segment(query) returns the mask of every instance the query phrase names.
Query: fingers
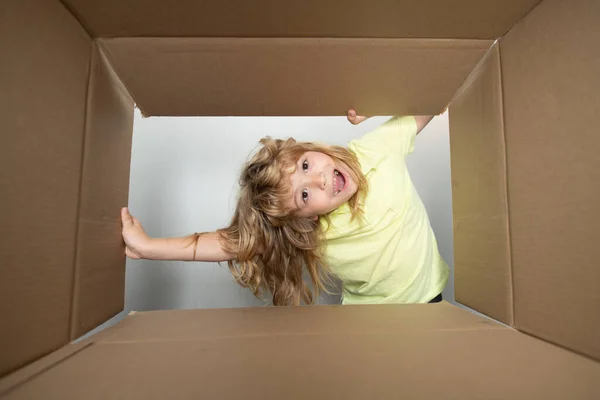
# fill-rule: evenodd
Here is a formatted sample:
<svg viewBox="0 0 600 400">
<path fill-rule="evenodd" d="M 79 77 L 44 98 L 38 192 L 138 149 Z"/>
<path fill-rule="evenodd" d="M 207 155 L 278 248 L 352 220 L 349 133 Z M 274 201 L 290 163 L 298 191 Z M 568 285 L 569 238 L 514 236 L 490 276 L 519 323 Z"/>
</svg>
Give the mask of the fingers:
<svg viewBox="0 0 600 400">
<path fill-rule="evenodd" d="M 121 209 L 121 218 L 123 227 L 133 227 L 135 223 L 133 218 L 129 212 L 128 208 L 126 207 L 125 207 Z"/>
<path fill-rule="evenodd" d="M 125 253 L 126 257 L 127 257 L 131 259 L 138 259 L 140 258 L 138 254 L 134 252 L 127 247 Z"/>
<path fill-rule="evenodd" d="M 354 109 L 350 109 L 347 114 L 347 117 L 348 121 L 354 125 L 358 125 L 368 118 L 364 116 L 359 116 Z"/>
</svg>

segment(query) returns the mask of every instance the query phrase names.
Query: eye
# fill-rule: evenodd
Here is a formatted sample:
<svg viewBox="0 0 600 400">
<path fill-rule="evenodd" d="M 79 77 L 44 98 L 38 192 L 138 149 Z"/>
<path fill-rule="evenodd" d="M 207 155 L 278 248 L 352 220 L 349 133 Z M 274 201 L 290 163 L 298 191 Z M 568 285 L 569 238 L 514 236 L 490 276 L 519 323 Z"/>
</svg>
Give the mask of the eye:
<svg viewBox="0 0 600 400">
<path fill-rule="evenodd" d="M 308 195 L 308 190 L 306 189 L 304 189 L 302 193 L 302 200 L 305 202 L 307 202 L 309 196 Z"/>
<path fill-rule="evenodd" d="M 308 163 L 308 162 L 306 159 L 302 164 L 303 171 L 307 171 L 309 166 Z"/>
</svg>

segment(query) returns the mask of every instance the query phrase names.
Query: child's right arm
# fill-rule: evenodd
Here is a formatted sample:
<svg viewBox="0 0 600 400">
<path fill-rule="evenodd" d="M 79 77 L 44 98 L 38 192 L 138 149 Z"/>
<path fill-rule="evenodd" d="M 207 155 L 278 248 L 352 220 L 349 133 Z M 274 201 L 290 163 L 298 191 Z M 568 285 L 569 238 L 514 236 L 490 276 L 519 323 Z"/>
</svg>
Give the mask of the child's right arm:
<svg viewBox="0 0 600 400">
<path fill-rule="evenodd" d="M 224 251 L 221 246 L 217 232 L 205 233 L 198 235 L 196 240 L 196 236 L 191 236 L 175 238 L 152 238 L 147 235 L 139 221 L 130 214 L 127 208 L 123 208 L 121 212 L 122 226 L 123 224 L 122 233 L 126 246 L 126 253 L 127 257 L 135 259 L 170 260 L 215 262 L 228 261 L 234 259 L 233 255 Z"/>
</svg>

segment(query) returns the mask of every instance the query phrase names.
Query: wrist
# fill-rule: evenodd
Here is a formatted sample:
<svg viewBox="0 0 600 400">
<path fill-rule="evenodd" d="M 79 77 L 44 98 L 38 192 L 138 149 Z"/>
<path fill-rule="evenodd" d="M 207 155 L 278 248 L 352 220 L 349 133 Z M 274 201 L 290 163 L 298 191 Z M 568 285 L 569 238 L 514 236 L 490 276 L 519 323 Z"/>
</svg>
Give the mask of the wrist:
<svg viewBox="0 0 600 400">
<path fill-rule="evenodd" d="M 140 258 L 147 259 L 156 259 L 158 255 L 157 248 L 158 243 L 156 239 L 150 237 L 146 237 L 148 238 L 142 242 L 142 246 L 140 246 L 139 252 Z"/>
</svg>

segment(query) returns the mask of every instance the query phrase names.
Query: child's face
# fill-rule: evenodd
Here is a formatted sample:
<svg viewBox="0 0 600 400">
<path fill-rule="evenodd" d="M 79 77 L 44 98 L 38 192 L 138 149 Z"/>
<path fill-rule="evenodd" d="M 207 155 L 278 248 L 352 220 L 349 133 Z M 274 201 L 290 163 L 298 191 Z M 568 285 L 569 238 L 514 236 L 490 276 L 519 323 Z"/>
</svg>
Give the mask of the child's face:
<svg viewBox="0 0 600 400">
<path fill-rule="evenodd" d="M 290 177 L 292 192 L 288 206 L 293 210 L 293 214 L 300 217 L 307 217 L 315 219 L 320 215 L 324 215 L 336 209 L 349 200 L 356 192 L 358 188 L 356 183 L 352 179 L 349 173 L 349 169 L 345 164 L 340 162 L 336 163 L 331 157 L 323 153 L 310 151 L 303 154 L 296 164 L 296 169 Z"/>
</svg>

